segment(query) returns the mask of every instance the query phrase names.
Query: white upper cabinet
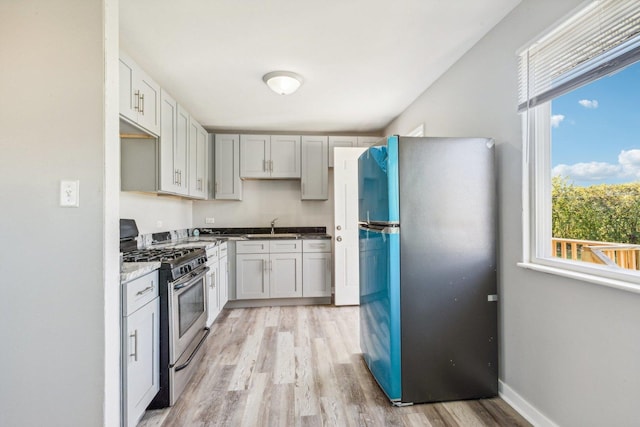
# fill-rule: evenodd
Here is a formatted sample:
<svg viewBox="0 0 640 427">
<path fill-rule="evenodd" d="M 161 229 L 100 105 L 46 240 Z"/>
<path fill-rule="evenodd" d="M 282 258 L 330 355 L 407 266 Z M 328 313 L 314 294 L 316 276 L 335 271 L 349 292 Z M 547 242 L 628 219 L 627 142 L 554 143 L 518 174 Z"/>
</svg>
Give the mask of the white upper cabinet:
<svg viewBox="0 0 640 427">
<path fill-rule="evenodd" d="M 240 172 L 242 178 L 266 178 L 270 177 L 270 172 L 268 162 L 270 159 L 270 135 L 240 135 L 240 151 L 241 167 Z"/>
<path fill-rule="evenodd" d="M 384 137 L 372 136 L 358 136 L 357 138 L 358 144 L 356 144 L 360 147 L 368 147 L 375 144 L 375 143 L 379 141 Z"/>
<path fill-rule="evenodd" d="M 119 96 L 120 114 L 131 122 L 136 124 L 155 135 L 160 135 L 160 86 L 156 83 L 129 57 L 125 54 L 121 52 L 119 66 L 119 77 L 120 81 Z"/>
<path fill-rule="evenodd" d="M 188 111 L 178 104 L 177 108 L 176 125 L 176 148 L 174 152 L 174 164 L 176 169 L 175 171 L 177 175 L 177 193 L 179 194 L 188 195 L 188 179 L 189 177 L 187 173 L 188 161 L 189 129 L 190 117 Z"/>
<path fill-rule="evenodd" d="M 300 178 L 301 174 L 300 159 L 300 136 L 260 135 L 240 135 L 240 155 L 241 163 L 240 172 L 241 178 Z"/>
<path fill-rule="evenodd" d="M 180 165 L 176 162 L 177 142 L 177 128 L 178 106 L 176 101 L 165 91 L 161 91 L 161 104 L 160 108 L 161 114 L 160 158 L 160 186 L 159 190 L 174 193 L 179 193 L 180 189 L 178 177 L 178 172 Z"/>
<path fill-rule="evenodd" d="M 301 159 L 300 148 L 301 140 L 300 136 L 291 136 L 273 135 L 271 138 L 270 161 L 270 170 L 272 178 L 301 178 Z"/>
<path fill-rule="evenodd" d="M 189 195 L 194 198 L 206 199 L 207 193 L 207 145 L 208 135 L 205 129 L 196 121 L 190 116 L 189 127 L 189 146 L 188 150 L 189 156 Z"/>
<path fill-rule="evenodd" d="M 302 165 L 301 200 L 328 200 L 328 138 L 325 136 L 302 136 Z"/>
<path fill-rule="evenodd" d="M 209 191 L 215 199 L 222 200 L 242 200 L 242 181 L 240 178 L 240 136 L 236 134 L 216 134 L 213 141 L 215 150 L 214 161 L 215 166 L 213 172 L 213 191 Z"/>
<path fill-rule="evenodd" d="M 358 136 L 329 136 L 328 143 L 329 151 L 328 164 L 329 168 L 334 166 L 334 147 L 356 147 L 358 144 Z"/>
</svg>

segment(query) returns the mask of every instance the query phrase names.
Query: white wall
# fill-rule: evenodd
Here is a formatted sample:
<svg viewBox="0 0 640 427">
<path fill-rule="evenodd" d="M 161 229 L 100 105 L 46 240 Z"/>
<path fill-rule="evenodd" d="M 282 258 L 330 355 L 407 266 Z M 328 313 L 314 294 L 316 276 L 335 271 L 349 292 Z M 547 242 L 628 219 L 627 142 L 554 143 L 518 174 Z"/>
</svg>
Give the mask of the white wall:
<svg viewBox="0 0 640 427">
<path fill-rule="evenodd" d="M 328 234 L 333 234 L 333 168 L 329 171 L 329 201 L 300 201 L 300 180 L 243 180 L 243 201 L 194 201 L 193 206 L 193 227 L 270 227 L 270 223 L 273 218 L 278 217 L 276 227 L 299 226 L 326 226 Z M 211 225 L 205 223 L 205 217 L 215 217 L 215 224 Z"/>
<path fill-rule="evenodd" d="M 500 347 L 500 377 L 506 397 L 525 399 L 519 403 L 543 425 L 548 421 L 563 426 L 637 426 L 640 419 L 638 400 L 640 393 L 640 299 L 639 295 L 523 269 L 516 266 L 522 255 L 521 195 L 522 153 L 520 118 L 516 112 L 517 96 L 517 73 L 516 50 L 582 3 L 582 0 L 525 0 L 386 129 L 386 133 L 405 133 L 424 121 L 426 136 L 490 136 L 496 138 L 500 208 Z"/>
<path fill-rule="evenodd" d="M 151 194 L 147 193 L 125 192 L 120 192 L 120 218 L 135 219 L 140 234 L 144 234 L 188 228 L 192 228 L 192 201 L 187 199 L 182 199 L 178 197 Z"/>
<path fill-rule="evenodd" d="M 105 116 L 105 69 L 113 70 L 113 63 L 105 67 L 105 32 L 114 29 L 113 20 L 106 30 L 103 11 L 117 2 L 98 0 L 0 1 L 0 204 L 0 271 L 2 295 L 0 299 L 0 366 L 4 367 L 0 386 L 0 426 L 98 426 L 117 418 L 117 395 L 106 400 L 104 388 L 113 388 L 117 378 L 106 385 L 105 375 L 117 376 L 113 363 L 118 358 L 111 333 L 117 326 L 105 326 L 105 319 L 114 319 L 113 290 L 118 290 L 117 247 L 105 245 L 107 241 L 117 242 L 116 222 L 109 205 L 117 176 L 105 173 L 105 166 L 116 167 L 115 141 L 104 138 L 114 120 Z M 80 208 L 58 207 L 60 179 L 80 180 Z M 113 38 L 112 32 L 107 43 L 113 46 Z"/>
</svg>

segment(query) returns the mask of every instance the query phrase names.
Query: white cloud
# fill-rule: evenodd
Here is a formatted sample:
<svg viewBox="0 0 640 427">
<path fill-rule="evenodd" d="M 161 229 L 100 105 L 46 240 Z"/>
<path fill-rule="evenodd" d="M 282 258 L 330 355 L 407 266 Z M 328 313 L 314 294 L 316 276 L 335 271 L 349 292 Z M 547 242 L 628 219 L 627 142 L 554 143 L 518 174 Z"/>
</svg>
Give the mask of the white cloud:
<svg viewBox="0 0 640 427">
<path fill-rule="evenodd" d="M 561 175 L 568 178 L 570 181 L 590 183 L 599 182 L 610 179 L 631 180 L 640 180 L 640 149 L 632 149 L 630 150 L 622 150 L 619 155 L 617 164 L 613 164 L 605 162 L 595 162 L 578 163 L 570 165 L 564 164 L 560 164 L 554 167 L 552 171 L 553 176 Z"/>
<path fill-rule="evenodd" d="M 598 108 L 598 104 L 599 105 L 597 100 L 592 100 L 583 99 L 578 101 L 578 103 L 582 106 L 589 109 L 594 109 Z"/>
<path fill-rule="evenodd" d="M 640 180 L 640 149 L 632 149 L 630 150 L 622 150 L 618 157 L 618 161 L 622 169 L 624 176 L 629 177 L 633 177 Z"/>
<path fill-rule="evenodd" d="M 561 164 L 554 167 L 552 172 L 554 176 L 559 175 L 567 177 L 571 180 L 580 181 L 600 181 L 605 179 L 618 177 L 621 173 L 622 169 L 621 165 L 615 165 L 604 162 L 590 162 L 588 163 L 578 163 L 571 165 Z"/>
<path fill-rule="evenodd" d="M 556 115 L 552 115 L 551 118 L 551 126 L 555 128 L 559 127 L 560 123 L 565 119 L 565 116 L 560 114 Z"/>
</svg>

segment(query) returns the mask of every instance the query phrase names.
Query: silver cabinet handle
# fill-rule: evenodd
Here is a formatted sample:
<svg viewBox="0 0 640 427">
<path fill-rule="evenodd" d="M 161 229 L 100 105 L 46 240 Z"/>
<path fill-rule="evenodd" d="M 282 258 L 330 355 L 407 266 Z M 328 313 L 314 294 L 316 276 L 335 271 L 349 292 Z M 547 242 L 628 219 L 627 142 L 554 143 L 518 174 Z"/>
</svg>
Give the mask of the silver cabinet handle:
<svg viewBox="0 0 640 427">
<path fill-rule="evenodd" d="M 140 101 L 141 107 L 139 111 L 144 115 L 145 110 L 144 107 L 144 94 L 140 94 Z"/>
<path fill-rule="evenodd" d="M 134 361 L 138 362 L 138 330 L 136 329 L 133 334 L 129 335 L 131 336 L 129 337 L 134 339 L 134 353 L 130 354 L 130 356 L 134 357 Z"/>
<path fill-rule="evenodd" d="M 140 296 L 143 295 L 148 292 L 154 289 L 154 286 L 152 281 L 152 284 L 144 289 L 136 293 L 136 296 Z"/>
<path fill-rule="evenodd" d="M 337 228 L 337 230 L 341 230 L 343 228 L 339 225 L 335 228 Z"/>
<path fill-rule="evenodd" d="M 270 172 L 273 172 L 273 160 L 270 160 L 269 163 L 269 168 Z"/>
<path fill-rule="evenodd" d="M 134 110 L 139 111 L 140 107 L 140 91 L 138 90 L 134 92 L 134 95 L 136 99 L 134 107 Z"/>
<path fill-rule="evenodd" d="M 272 264 L 272 260 L 270 260 L 269 263 L 269 270 L 272 271 L 273 271 Z"/>
<path fill-rule="evenodd" d="M 216 287 L 216 275 L 214 271 L 211 276 L 211 287 L 212 289 Z"/>
<path fill-rule="evenodd" d="M 340 242 L 342 241 L 342 237 L 341 236 L 337 236 L 336 239 L 339 243 Z"/>
</svg>

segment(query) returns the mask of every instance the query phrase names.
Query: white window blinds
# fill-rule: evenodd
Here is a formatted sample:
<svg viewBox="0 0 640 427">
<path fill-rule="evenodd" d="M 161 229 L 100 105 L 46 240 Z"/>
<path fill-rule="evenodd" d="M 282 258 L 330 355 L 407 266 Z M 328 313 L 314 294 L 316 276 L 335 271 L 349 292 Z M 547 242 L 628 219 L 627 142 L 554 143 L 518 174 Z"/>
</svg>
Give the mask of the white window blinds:
<svg viewBox="0 0 640 427">
<path fill-rule="evenodd" d="M 521 112 L 559 96 L 600 77 L 604 76 L 640 60 L 640 0 L 598 0 L 590 3 L 583 9 L 567 21 L 541 38 L 521 53 L 519 61 L 519 72 L 520 76 L 518 110 Z"/>
</svg>

